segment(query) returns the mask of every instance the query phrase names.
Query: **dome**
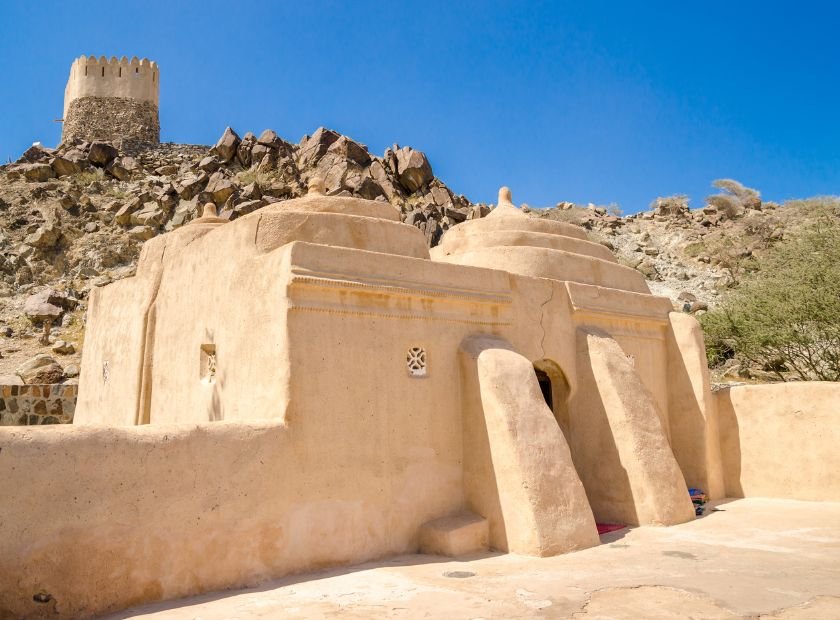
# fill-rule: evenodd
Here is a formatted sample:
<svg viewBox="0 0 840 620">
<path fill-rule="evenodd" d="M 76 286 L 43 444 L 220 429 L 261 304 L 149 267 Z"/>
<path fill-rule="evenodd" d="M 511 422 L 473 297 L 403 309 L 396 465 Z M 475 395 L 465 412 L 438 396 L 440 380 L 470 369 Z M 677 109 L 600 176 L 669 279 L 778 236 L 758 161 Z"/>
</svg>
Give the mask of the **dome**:
<svg viewBox="0 0 840 620">
<path fill-rule="evenodd" d="M 611 252 L 601 244 L 589 241 L 584 230 L 572 224 L 531 217 L 512 204 L 510 190 L 505 186 L 499 190 L 498 206 L 485 218 L 467 221 L 455 226 L 446 233 L 440 245 L 432 250 L 432 258 L 437 261 L 499 269 L 522 275 L 588 284 L 639 293 L 650 293 L 642 274 L 632 268 L 619 265 Z"/>
<path fill-rule="evenodd" d="M 310 180 L 309 193 L 303 197 L 269 205 L 234 222 L 259 219 L 256 237 L 256 243 L 259 251 L 269 251 L 293 241 L 298 241 L 428 259 L 429 253 L 424 237 L 419 229 L 401 222 L 398 211 L 389 203 L 346 196 L 325 196 L 323 179 L 315 177 Z"/>
</svg>

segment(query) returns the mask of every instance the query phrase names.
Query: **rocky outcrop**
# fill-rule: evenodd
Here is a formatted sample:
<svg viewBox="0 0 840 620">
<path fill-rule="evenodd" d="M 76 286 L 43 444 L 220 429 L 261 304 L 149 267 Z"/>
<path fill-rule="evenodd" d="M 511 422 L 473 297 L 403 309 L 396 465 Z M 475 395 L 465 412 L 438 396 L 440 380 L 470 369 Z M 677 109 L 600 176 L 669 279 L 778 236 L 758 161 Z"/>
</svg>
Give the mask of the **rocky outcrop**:
<svg viewBox="0 0 840 620">
<path fill-rule="evenodd" d="M 154 143 L 149 140 L 117 143 L 108 139 L 84 140 L 71 133 L 57 149 L 33 144 L 16 163 L 0 167 L 0 292 L 7 304 L 0 306 L 0 331 L 8 329 L 6 340 L 0 340 L 0 374 L 9 374 L 36 353 L 59 353 L 69 369 L 78 363 L 88 290 L 133 274 L 143 241 L 186 224 L 198 216 L 199 204 L 215 202 L 221 218 L 234 220 L 276 202 L 304 195 L 313 176 L 322 176 L 329 194 L 357 196 L 390 204 L 406 222 L 423 231 L 429 245 L 435 245 L 450 227 L 461 221 L 486 215 L 490 208 L 473 204 L 434 177 L 431 163 L 421 151 L 395 145 L 379 157 L 357 140 L 323 127 L 293 144 L 269 129 L 241 134 L 227 127 L 213 147 Z"/>
<path fill-rule="evenodd" d="M 313 176 L 323 177 L 328 194 L 357 196 L 391 204 L 405 223 L 419 228 L 430 247 L 437 245 L 450 228 L 462 221 L 484 217 L 491 211 L 489 205 L 475 204 L 436 178 L 429 158 L 420 150 L 394 144 L 379 157 L 358 141 L 323 126 L 294 144 L 270 129 L 240 134 L 227 127 L 213 147 L 191 145 L 134 143 L 69 139 L 55 149 L 33 144 L 15 164 L 0 166 L 0 292 L 6 305 L 0 306 L 0 329 L 9 328 L 15 334 L 0 344 L 0 374 L 13 372 L 24 356 L 36 353 L 19 343 L 40 341 L 42 323 L 49 318 L 52 328 L 44 353 L 59 339 L 78 346 L 66 361 L 77 362 L 87 290 L 132 274 L 143 241 L 184 225 L 199 216 L 199 205 L 213 201 L 223 219 L 233 220 L 282 200 L 304 195 Z M 555 208 L 530 210 L 531 215 L 577 224 L 618 255 L 620 262 L 642 271 L 654 293 L 671 297 L 675 309 L 701 315 L 738 282 L 739 270 L 759 257 L 763 249 L 781 239 L 797 218 L 808 214 L 762 201 L 758 193 L 730 180 L 723 180 L 701 208 L 691 210 L 686 196 L 657 198 L 649 210 L 623 217 L 615 207 L 558 202 Z M 47 312 L 26 300 L 46 288 L 56 291 L 75 291 L 76 307 Z"/>
<path fill-rule="evenodd" d="M 211 151 L 223 160 L 222 161 L 227 162 L 231 161 L 237 152 L 237 148 L 241 141 L 238 135 L 229 127 L 227 127 L 217 143 Z"/>
</svg>

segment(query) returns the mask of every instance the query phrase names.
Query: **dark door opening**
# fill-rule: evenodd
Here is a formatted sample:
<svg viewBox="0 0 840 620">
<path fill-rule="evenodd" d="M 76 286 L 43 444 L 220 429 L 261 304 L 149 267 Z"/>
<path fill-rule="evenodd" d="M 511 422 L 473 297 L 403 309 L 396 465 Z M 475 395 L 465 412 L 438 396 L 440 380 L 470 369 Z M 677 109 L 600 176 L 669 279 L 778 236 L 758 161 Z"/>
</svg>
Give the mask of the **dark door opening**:
<svg viewBox="0 0 840 620">
<path fill-rule="evenodd" d="M 539 369 L 535 368 L 535 370 L 539 385 L 544 399 L 549 408 L 553 411 L 553 397 L 551 380 L 547 373 Z"/>
</svg>

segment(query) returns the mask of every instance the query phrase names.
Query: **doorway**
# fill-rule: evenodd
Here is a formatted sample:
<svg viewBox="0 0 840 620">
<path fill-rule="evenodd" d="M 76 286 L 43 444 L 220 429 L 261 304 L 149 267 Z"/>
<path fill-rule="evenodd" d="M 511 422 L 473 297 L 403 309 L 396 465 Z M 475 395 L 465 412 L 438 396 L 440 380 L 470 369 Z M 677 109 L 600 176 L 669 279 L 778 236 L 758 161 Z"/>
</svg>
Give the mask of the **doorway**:
<svg viewBox="0 0 840 620">
<path fill-rule="evenodd" d="M 570 440 L 569 431 L 569 424 L 568 399 L 570 395 L 570 387 L 564 373 L 558 364 L 551 360 L 545 359 L 534 362 L 534 370 L 544 399 L 547 405 L 552 412 L 560 428 L 568 441 Z"/>
<path fill-rule="evenodd" d="M 549 408 L 554 411 L 551 379 L 548 374 L 536 367 L 535 370 L 539 385 L 544 399 Z"/>
</svg>

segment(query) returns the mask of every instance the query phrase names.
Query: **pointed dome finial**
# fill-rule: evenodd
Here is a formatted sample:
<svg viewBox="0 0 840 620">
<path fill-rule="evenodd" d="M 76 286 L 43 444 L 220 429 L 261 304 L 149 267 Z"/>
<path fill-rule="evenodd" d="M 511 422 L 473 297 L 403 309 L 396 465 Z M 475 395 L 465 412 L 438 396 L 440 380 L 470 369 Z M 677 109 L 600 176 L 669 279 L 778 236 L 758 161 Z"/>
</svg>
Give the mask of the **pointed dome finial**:
<svg viewBox="0 0 840 620">
<path fill-rule="evenodd" d="M 506 186 L 504 186 L 499 189 L 497 204 L 488 217 L 499 217 L 516 216 L 527 217 L 523 212 L 523 211 L 515 206 L 512 201 L 512 194 L 510 188 Z"/>
<path fill-rule="evenodd" d="M 309 183 L 308 191 L 307 195 L 319 195 L 323 196 L 325 193 L 325 182 L 323 176 L 317 175 L 310 178 Z"/>
<path fill-rule="evenodd" d="M 512 200 L 512 194 L 510 188 L 506 186 L 504 186 L 499 189 L 498 198 L 498 205 L 506 204 L 513 205 Z"/>
</svg>

